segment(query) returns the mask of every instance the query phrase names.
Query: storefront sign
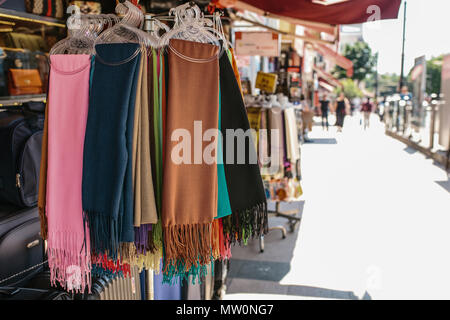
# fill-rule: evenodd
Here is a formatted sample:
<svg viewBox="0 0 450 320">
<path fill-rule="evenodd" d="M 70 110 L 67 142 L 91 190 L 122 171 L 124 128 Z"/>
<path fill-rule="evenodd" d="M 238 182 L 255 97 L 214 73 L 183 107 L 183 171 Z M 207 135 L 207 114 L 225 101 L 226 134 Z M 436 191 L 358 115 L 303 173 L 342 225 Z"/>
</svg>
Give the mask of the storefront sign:
<svg viewBox="0 0 450 320">
<path fill-rule="evenodd" d="M 277 82 L 277 75 L 275 74 L 259 72 L 258 73 L 256 78 L 255 87 L 267 93 L 274 93 L 276 88 Z"/>
<path fill-rule="evenodd" d="M 235 32 L 235 45 L 236 55 L 257 56 L 265 56 L 272 57 L 279 56 L 280 51 L 279 40 L 279 35 L 275 33 L 269 32 Z"/>
</svg>

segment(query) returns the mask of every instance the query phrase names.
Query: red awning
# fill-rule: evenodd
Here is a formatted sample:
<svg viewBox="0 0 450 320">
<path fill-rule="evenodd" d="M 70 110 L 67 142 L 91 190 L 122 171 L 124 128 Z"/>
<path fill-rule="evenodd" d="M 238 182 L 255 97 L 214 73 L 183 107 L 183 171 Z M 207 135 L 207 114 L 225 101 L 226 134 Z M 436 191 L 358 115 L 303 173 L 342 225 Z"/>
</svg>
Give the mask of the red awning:
<svg viewBox="0 0 450 320">
<path fill-rule="evenodd" d="M 392 19 L 397 18 L 401 0 L 349 0 L 345 1 L 290 0 L 241 0 L 238 2 L 243 2 L 269 13 L 292 18 L 329 24 L 351 24 L 362 23 L 375 20 Z"/>
<path fill-rule="evenodd" d="M 319 86 L 320 86 L 326 90 L 330 92 L 333 92 L 336 86 L 331 85 L 327 82 L 322 80 L 319 81 Z"/>
<path fill-rule="evenodd" d="M 343 69 L 347 70 L 347 75 L 348 77 L 352 77 L 353 73 L 353 62 L 345 57 L 334 51 L 330 48 L 325 45 L 319 44 L 314 44 L 314 48 L 321 54 L 326 57 L 330 59 L 337 65 L 343 68 Z"/>
<path fill-rule="evenodd" d="M 338 87 L 342 87 L 342 83 L 337 79 L 330 74 L 322 70 L 317 67 L 313 66 L 313 69 L 317 74 L 320 80 L 324 81 L 333 86 Z"/>
</svg>

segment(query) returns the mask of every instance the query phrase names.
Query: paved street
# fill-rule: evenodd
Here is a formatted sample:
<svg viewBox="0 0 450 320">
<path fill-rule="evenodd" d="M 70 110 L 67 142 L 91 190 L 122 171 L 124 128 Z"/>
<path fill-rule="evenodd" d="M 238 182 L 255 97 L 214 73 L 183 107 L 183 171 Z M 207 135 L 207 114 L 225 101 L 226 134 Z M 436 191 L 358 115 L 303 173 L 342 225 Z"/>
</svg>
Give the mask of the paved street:
<svg viewBox="0 0 450 320">
<path fill-rule="evenodd" d="M 336 299 L 381 299 L 450 298 L 450 184 L 448 175 L 444 170 L 418 152 L 385 135 L 377 117 L 373 116 L 371 129 L 364 131 L 359 124 L 359 117 L 347 118 L 343 133 L 336 133 L 334 126 L 327 132 L 316 126 L 310 136 L 315 142 L 302 145 L 303 202 L 289 205 L 298 207 L 302 212 L 301 226 L 293 233 L 289 233 L 286 239 L 281 239 L 281 233 L 276 230 L 266 236 L 264 253 L 259 253 L 258 241 L 254 241 L 244 248 L 234 247 L 226 299 L 255 298 L 308 299 L 313 298 Z M 275 218 L 270 220 L 270 225 L 285 224 L 285 219 Z"/>
</svg>

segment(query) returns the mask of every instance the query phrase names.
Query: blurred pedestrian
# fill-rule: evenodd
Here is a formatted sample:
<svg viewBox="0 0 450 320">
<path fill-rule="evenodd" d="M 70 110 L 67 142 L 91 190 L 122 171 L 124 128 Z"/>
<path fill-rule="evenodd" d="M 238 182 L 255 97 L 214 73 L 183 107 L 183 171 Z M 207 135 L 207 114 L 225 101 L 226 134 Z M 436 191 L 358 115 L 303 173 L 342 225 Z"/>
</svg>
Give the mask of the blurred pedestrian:
<svg viewBox="0 0 450 320">
<path fill-rule="evenodd" d="M 344 120 L 347 113 L 348 114 L 350 110 L 350 105 L 349 101 L 345 96 L 344 92 L 342 91 L 339 95 L 339 96 L 335 102 L 334 111 L 335 109 L 336 115 L 336 125 L 338 129 L 338 132 L 341 132 L 344 124 Z"/>
<path fill-rule="evenodd" d="M 386 95 L 380 103 L 379 102 L 378 109 L 378 114 L 380 118 L 380 121 L 383 122 L 385 118 L 386 108 Z"/>
<path fill-rule="evenodd" d="M 356 110 L 360 110 L 362 102 L 361 98 L 360 97 L 356 97 L 351 100 L 352 109 L 353 109 L 351 113 L 351 115 L 353 115 L 353 111 Z"/>
<path fill-rule="evenodd" d="M 401 100 L 403 100 L 407 101 L 412 99 L 412 95 L 409 91 L 407 86 L 403 86 L 400 91 L 400 96 Z"/>
<path fill-rule="evenodd" d="M 322 122 L 322 126 L 323 130 L 327 130 L 329 129 L 328 116 L 329 106 L 330 102 L 326 93 L 325 92 L 322 96 L 322 98 L 320 101 L 320 107 Z"/>
<path fill-rule="evenodd" d="M 364 129 L 367 129 L 370 125 L 370 117 L 373 110 L 373 104 L 370 97 L 368 97 L 366 101 L 362 106 L 361 111 L 363 112 L 364 124 Z"/>
</svg>

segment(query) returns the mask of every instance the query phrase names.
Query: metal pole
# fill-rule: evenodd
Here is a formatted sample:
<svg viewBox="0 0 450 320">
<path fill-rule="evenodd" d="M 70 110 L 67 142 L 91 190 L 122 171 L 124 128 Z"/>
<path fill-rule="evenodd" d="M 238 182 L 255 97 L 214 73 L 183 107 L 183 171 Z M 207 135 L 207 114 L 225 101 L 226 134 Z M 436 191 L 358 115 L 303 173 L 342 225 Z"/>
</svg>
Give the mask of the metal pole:
<svg viewBox="0 0 450 320">
<path fill-rule="evenodd" d="M 375 55 L 376 62 L 375 75 L 375 104 L 377 107 L 378 103 L 378 84 L 379 86 L 378 77 L 378 57 L 379 53 L 377 52 Z"/>
<path fill-rule="evenodd" d="M 403 28 L 403 32 L 402 47 L 401 66 L 401 70 L 399 86 L 399 91 L 400 91 L 404 84 L 404 60 L 405 54 L 404 56 L 405 48 L 405 41 L 406 21 L 406 17 L 407 1 L 405 0 L 404 3 L 404 9 Z"/>
</svg>

